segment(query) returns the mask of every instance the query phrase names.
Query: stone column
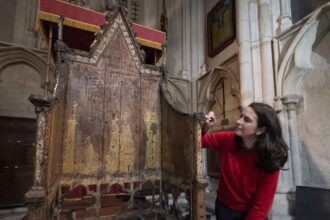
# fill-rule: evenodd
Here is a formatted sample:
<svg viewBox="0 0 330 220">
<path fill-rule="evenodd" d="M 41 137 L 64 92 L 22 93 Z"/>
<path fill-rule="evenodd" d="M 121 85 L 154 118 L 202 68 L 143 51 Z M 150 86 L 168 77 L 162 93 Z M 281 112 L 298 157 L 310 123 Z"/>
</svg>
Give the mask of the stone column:
<svg viewBox="0 0 330 220">
<path fill-rule="evenodd" d="M 191 5 L 191 1 L 189 0 L 183 0 L 182 13 L 182 28 L 183 26 L 182 35 L 183 41 L 182 45 L 183 49 L 182 53 L 182 77 L 185 79 L 191 79 L 191 33 L 190 35 L 191 29 L 191 25 L 190 21 L 191 15 L 191 9 L 190 11 Z"/>
<path fill-rule="evenodd" d="M 204 10 L 205 2 L 198 0 L 190 0 L 191 13 L 190 14 L 190 32 L 189 34 L 191 39 L 191 43 L 189 46 L 191 49 L 191 54 L 186 54 L 191 56 L 191 79 L 195 79 L 199 77 L 203 73 L 205 66 L 206 57 L 205 56 L 205 45 L 204 40 L 205 42 L 204 35 L 205 26 L 204 15 Z"/>
<path fill-rule="evenodd" d="M 252 67 L 253 85 L 254 97 L 254 101 L 262 102 L 263 101 L 262 92 L 262 75 L 261 68 L 260 47 L 259 25 L 259 20 L 258 5 L 256 1 L 252 1 L 249 5 L 249 17 L 250 29 L 251 37 L 250 35 L 251 47 L 251 57 Z"/>
<path fill-rule="evenodd" d="M 291 0 L 280 0 L 280 17 L 278 18 L 279 28 L 280 33 L 281 33 L 291 27 L 292 23 L 291 10 Z"/>
<path fill-rule="evenodd" d="M 239 50 L 239 59 L 240 79 L 241 101 L 241 105 L 245 107 L 249 104 L 254 100 L 253 87 L 252 67 L 251 48 L 250 34 L 249 7 L 248 8 L 249 1 L 243 0 L 236 0 L 237 8 L 236 6 L 237 22 L 237 29 L 238 37 L 237 35 Z"/>
<path fill-rule="evenodd" d="M 291 162 L 293 181 L 294 186 L 301 185 L 302 185 L 302 173 L 300 149 L 300 142 L 298 133 L 297 114 L 298 107 L 302 100 L 302 98 L 300 95 L 292 94 L 293 95 L 288 95 L 284 96 L 281 98 L 282 102 L 284 105 L 287 112 L 288 117 L 289 137 L 289 145 L 291 158 Z"/>
<path fill-rule="evenodd" d="M 205 27 L 204 16 L 204 12 L 205 2 L 198 0 L 191 0 L 190 3 L 191 10 L 190 17 L 190 27 L 191 25 L 189 36 L 190 34 L 190 54 L 186 54 L 185 56 L 190 57 L 190 71 L 191 69 L 190 78 L 192 82 L 191 85 L 191 92 L 190 96 L 192 113 L 197 111 L 197 99 L 192 97 L 197 97 L 197 84 L 195 83 L 197 78 L 206 73 L 206 58 L 205 54 L 206 54 L 204 34 Z"/>
<path fill-rule="evenodd" d="M 46 145 L 47 137 L 46 135 L 48 111 L 50 106 L 50 102 L 47 97 L 42 96 L 33 94 L 29 96 L 29 101 L 35 106 L 35 110 L 37 117 L 36 149 L 33 186 L 31 188 L 25 195 L 25 201 L 28 208 L 28 213 L 24 219 L 32 220 L 39 219 L 46 219 L 46 209 L 45 205 L 46 199 L 46 184 L 45 180 L 46 176 L 47 156 Z"/>
<path fill-rule="evenodd" d="M 199 74 L 198 76 L 194 76 L 195 79 L 206 73 L 206 53 L 207 55 L 206 47 L 206 43 L 205 32 L 206 28 L 205 13 L 205 1 L 198 1 L 197 10 L 198 14 L 197 15 L 197 20 L 198 46 L 198 53 L 199 59 L 198 57 L 199 63 Z"/>
<path fill-rule="evenodd" d="M 37 0 L 30 0 L 28 4 L 27 3 L 26 20 L 26 24 L 27 22 L 25 33 L 25 45 L 32 47 L 36 47 L 37 37 L 37 35 L 35 29 L 36 22 L 37 16 L 36 18 L 38 7 L 39 9 L 39 1 Z"/>
<path fill-rule="evenodd" d="M 273 100 L 275 95 L 274 78 L 273 66 L 272 53 L 271 40 L 272 42 L 272 24 L 271 17 L 270 0 L 259 0 L 258 2 L 259 16 L 258 20 L 259 24 L 260 36 L 260 57 L 262 84 L 262 92 L 263 102 L 264 102 L 272 106 L 273 104 Z"/>
<path fill-rule="evenodd" d="M 277 220 L 293 220 L 293 216 L 294 212 L 293 208 L 295 203 L 295 199 L 293 190 L 293 185 L 291 159 L 291 154 L 289 150 L 288 155 L 288 159 L 285 165 L 283 170 L 281 170 L 278 184 L 277 189 L 274 200 L 271 213 L 268 219 Z M 284 109 L 282 102 L 281 97 L 278 96 L 274 98 L 274 108 L 278 115 L 281 125 L 286 125 L 282 127 L 282 131 L 283 137 L 289 147 L 290 140 L 289 142 L 289 133 L 287 125 L 287 113 Z"/>
<path fill-rule="evenodd" d="M 292 172 L 291 153 L 289 150 L 288 155 L 288 159 L 283 168 L 285 169 L 281 170 L 280 179 L 277 190 L 278 193 L 286 193 L 292 190 L 293 183 Z M 274 109 L 277 113 L 277 115 L 280 121 L 281 125 L 283 138 L 289 147 L 290 140 L 288 128 L 286 125 L 287 117 L 286 111 L 284 111 L 284 107 L 282 102 L 281 97 L 278 96 L 274 98 Z"/>
</svg>

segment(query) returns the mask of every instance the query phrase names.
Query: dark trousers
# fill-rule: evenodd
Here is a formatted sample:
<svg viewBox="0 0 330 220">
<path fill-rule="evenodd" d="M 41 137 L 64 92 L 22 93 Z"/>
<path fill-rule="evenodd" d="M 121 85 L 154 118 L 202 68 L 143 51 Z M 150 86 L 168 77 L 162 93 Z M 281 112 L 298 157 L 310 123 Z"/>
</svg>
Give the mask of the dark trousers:
<svg viewBox="0 0 330 220">
<path fill-rule="evenodd" d="M 247 213 L 245 212 L 244 212 L 233 210 L 226 206 L 222 203 L 220 201 L 216 200 L 215 205 L 215 211 L 216 219 L 219 220 L 244 220 L 245 217 Z"/>
<path fill-rule="evenodd" d="M 216 219 L 219 220 L 244 220 L 246 215 L 247 215 L 247 212 L 237 211 L 230 208 L 225 205 L 218 200 L 216 200 L 215 205 L 215 211 Z M 265 219 L 268 220 L 268 218 Z"/>
</svg>

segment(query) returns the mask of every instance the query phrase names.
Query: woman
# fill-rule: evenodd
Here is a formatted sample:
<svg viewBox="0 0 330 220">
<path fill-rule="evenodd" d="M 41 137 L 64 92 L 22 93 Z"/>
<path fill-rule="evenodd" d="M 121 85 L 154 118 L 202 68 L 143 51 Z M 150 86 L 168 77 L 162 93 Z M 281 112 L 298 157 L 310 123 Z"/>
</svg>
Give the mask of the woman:
<svg viewBox="0 0 330 220">
<path fill-rule="evenodd" d="M 206 117 L 199 117 L 199 121 L 202 127 L 202 147 L 214 149 L 219 152 L 220 162 L 220 180 L 217 191 L 217 197 L 215 209 L 217 220 L 263 220 L 267 219 L 274 197 L 279 177 L 279 171 L 283 166 L 287 160 L 288 152 L 288 148 L 282 137 L 281 127 L 275 111 L 269 105 L 261 103 L 251 103 L 244 111 L 241 118 L 237 121 L 234 132 L 221 132 L 210 134 L 206 134 L 208 129 L 215 123 L 214 113 L 210 112 Z"/>
</svg>

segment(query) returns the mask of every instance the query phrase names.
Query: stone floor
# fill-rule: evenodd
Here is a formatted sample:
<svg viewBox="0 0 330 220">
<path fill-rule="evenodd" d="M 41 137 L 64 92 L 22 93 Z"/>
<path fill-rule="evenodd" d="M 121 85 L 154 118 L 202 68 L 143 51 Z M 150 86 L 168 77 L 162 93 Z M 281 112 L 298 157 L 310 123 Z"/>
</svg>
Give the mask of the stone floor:
<svg viewBox="0 0 330 220">
<path fill-rule="evenodd" d="M 0 219 L 3 220 L 21 220 L 25 215 L 27 211 L 27 208 L 25 207 L 18 207 L 20 208 L 6 209 L 0 209 Z"/>
<path fill-rule="evenodd" d="M 5 209 L 0 209 L 0 219 L 3 220 L 21 220 L 25 215 L 27 211 L 27 208 L 25 207 L 19 207 L 21 208 Z M 206 220 L 216 220 L 215 216 L 210 212 L 207 212 L 206 216 Z"/>
</svg>

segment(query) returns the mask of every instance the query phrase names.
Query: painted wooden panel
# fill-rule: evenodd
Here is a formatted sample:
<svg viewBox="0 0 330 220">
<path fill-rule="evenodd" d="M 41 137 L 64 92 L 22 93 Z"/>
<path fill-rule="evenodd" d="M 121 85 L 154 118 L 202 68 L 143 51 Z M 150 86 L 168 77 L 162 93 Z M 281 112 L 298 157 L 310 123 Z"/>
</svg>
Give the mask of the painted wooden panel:
<svg viewBox="0 0 330 220">
<path fill-rule="evenodd" d="M 50 189 L 56 182 L 61 176 L 62 170 L 62 159 L 63 147 L 62 143 L 63 135 L 63 127 L 64 105 L 64 100 L 58 100 L 52 107 L 49 116 L 49 125 L 48 127 L 49 131 L 47 132 L 49 135 L 48 153 L 47 180 L 47 188 Z"/>
<path fill-rule="evenodd" d="M 111 173 L 111 175 L 119 175 L 124 173 L 133 174 L 138 174 L 138 160 L 139 142 L 140 134 L 139 130 L 140 126 L 139 116 L 140 102 L 140 81 L 138 75 L 127 75 L 123 76 L 118 74 L 113 74 L 108 76 L 109 80 L 109 88 L 106 89 L 106 96 L 107 100 L 106 105 L 106 132 L 104 136 L 105 138 L 105 171 Z"/>
<path fill-rule="evenodd" d="M 160 119 L 160 107 L 159 76 L 144 73 L 140 73 L 120 29 L 114 35 L 96 66 L 91 64 L 84 64 L 76 62 L 70 64 L 66 113 L 65 119 L 63 172 L 68 183 L 79 177 L 79 181 L 87 184 L 99 181 L 107 183 L 141 181 L 160 178 L 160 149 L 161 145 L 160 138 L 161 132 Z"/>
<path fill-rule="evenodd" d="M 179 114 L 172 109 L 166 102 L 165 100 L 162 100 L 162 154 L 162 174 L 166 179 L 166 176 L 171 177 L 174 179 L 178 178 L 188 182 L 191 182 L 194 174 L 195 168 L 193 165 L 194 151 L 194 142 L 193 121 L 191 116 Z"/>
<path fill-rule="evenodd" d="M 70 69 L 69 84 L 66 111 L 66 131 L 64 137 L 64 153 L 63 172 L 64 174 L 75 175 L 81 175 L 94 178 L 101 172 L 101 158 L 103 138 L 103 116 L 104 84 L 103 77 L 104 73 L 101 71 L 97 71 L 90 66 L 77 63 L 74 63 Z"/>
<path fill-rule="evenodd" d="M 142 89 L 141 94 L 141 112 L 142 128 L 141 150 L 140 157 L 141 163 L 140 168 L 141 170 L 152 171 L 159 171 L 161 166 L 160 162 L 161 134 L 161 119 L 160 100 L 159 81 L 159 77 L 143 76 L 142 75 L 141 84 Z"/>
<path fill-rule="evenodd" d="M 140 105 L 140 76 L 133 60 L 132 56 L 120 31 L 117 31 L 115 35 L 109 44 L 105 52 L 106 65 L 105 86 L 105 127 L 104 164 L 106 176 L 119 177 L 124 177 L 128 180 L 134 176 L 138 176 L 139 170 L 138 163 L 140 131 L 140 123 L 139 119 Z"/>
</svg>

